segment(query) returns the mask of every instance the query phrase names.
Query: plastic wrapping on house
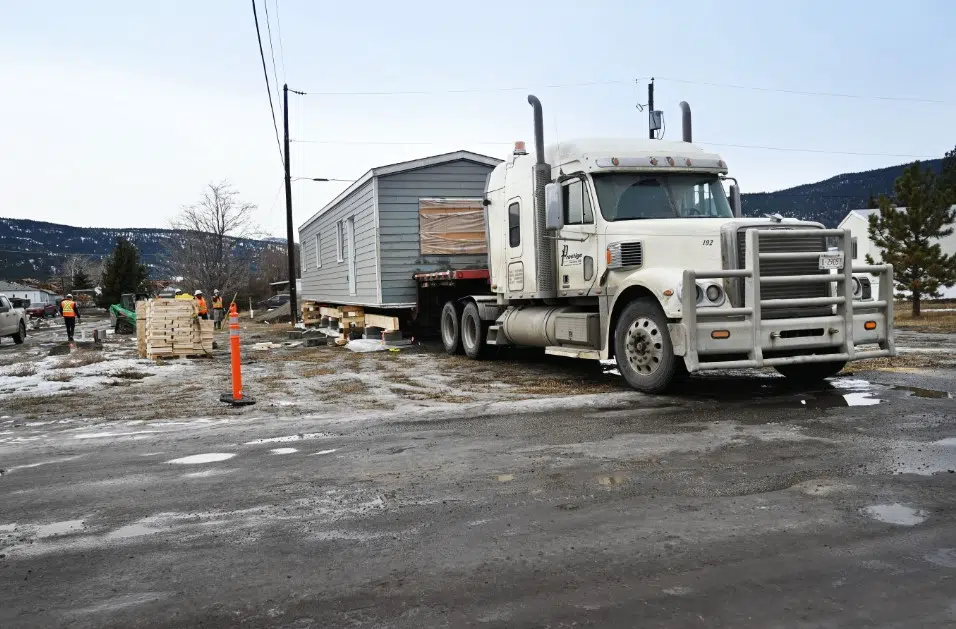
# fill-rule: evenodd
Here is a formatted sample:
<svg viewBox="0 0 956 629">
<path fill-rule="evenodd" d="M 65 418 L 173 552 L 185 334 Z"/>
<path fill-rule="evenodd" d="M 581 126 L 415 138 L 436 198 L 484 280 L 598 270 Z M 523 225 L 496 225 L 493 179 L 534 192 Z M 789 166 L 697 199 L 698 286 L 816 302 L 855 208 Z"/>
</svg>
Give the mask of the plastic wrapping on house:
<svg viewBox="0 0 956 629">
<path fill-rule="evenodd" d="M 480 199 L 421 199 L 419 203 L 420 249 L 422 255 L 454 255 L 487 254 L 487 249 L 485 234 L 485 225 L 484 208 Z"/>
</svg>

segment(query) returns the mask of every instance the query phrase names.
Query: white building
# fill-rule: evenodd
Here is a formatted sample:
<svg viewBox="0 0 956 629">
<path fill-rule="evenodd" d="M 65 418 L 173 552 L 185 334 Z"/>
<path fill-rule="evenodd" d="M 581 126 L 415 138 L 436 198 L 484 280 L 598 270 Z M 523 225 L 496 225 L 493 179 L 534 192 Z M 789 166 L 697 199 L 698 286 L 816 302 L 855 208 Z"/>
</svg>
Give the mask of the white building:
<svg viewBox="0 0 956 629">
<path fill-rule="evenodd" d="M 28 299 L 31 304 L 55 304 L 58 296 L 54 293 L 50 291 L 5 281 L 0 281 L 0 292 L 10 298 L 19 298 Z"/>
<path fill-rule="evenodd" d="M 880 209 L 859 209 L 851 211 L 841 222 L 837 228 L 850 230 L 853 241 L 853 257 L 854 265 L 867 265 L 866 257 L 869 253 L 876 263 L 881 263 L 881 250 L 870 240 L 868 232 L 868 221 L 870 215 L 879 215 Z M 956 233 L 944 238 L 939 241 L 943 253 L 949 255 L 956 255 Z M 956 298 L 956 286 L 949 288 L 941 287 L 940 292 L 943 298 Z M 874 277 L 873 286 L 873 293 L 877 296 L 879 287 L 878 282 Z M 896 208 L 901 211 L 905 211 L 906 207 Z"/>
</svg>

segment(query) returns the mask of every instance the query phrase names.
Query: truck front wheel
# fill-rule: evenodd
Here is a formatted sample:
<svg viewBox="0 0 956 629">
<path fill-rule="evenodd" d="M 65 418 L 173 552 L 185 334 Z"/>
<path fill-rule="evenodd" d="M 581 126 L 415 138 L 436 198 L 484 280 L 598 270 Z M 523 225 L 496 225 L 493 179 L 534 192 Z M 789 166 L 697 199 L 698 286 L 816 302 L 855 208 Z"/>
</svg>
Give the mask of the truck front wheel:
<svg viewBox="0 0 956 629">
<path fill-rule="evenodd" d="M 674 354 L 665 316 L 657 301 L 648 297 L 636 300 L 627 306 L 619 317 L 615 330 L 615 356 L 620 373 L 632 388 L 647 393 L 660 393 L 667 389 L 674 377 L 677 369 L 677 358 Z"/>
<path fill-rule="evenodd" d="M 817 383 L 825 379 L 836 375 L 841 372 L 848 362 L 845 361 L 781 365 L 776 366 L 777 371 L 788 379 L 798 383 L 808 385 Z"/>
<path fill-rule="evenodd" d="M 26 328 L 23 322 L 20 322 L 18 328 L 18 332 L 12 336 L 13 339 L 16 344 L 21 344 L 25 342 L 26 336 Z"/>
<path fill-rule="evenodd" d="M 464 308 L 462 313 L 460 333 L 462 345 L 466 356 L 473 360 L 478 360 L 483 358 L 487 355 L 488 349 L 486 344 L 488 325 L 481 319 L 478 307 L 474 302 L 469 302 Z"/>
<path fill-rule="evenodd" d="M 462 308 L 456 301 L 449 301 L 444 304 L 441 315 L 440 326 L 442 340 L 446 353 L 450 355 L 462 354 L 461 334 L 461 330 L 460 326 L 462 314 Z"/>
</svg>

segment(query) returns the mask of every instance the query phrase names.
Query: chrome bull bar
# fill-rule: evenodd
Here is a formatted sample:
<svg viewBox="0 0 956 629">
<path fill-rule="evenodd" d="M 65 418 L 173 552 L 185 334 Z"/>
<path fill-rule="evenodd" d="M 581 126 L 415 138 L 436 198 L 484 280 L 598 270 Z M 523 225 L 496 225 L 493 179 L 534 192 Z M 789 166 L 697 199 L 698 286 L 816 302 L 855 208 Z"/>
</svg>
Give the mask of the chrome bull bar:
<svg viewBox="0 0 956 629">
<path fill-rule="evenodd" d="M 786 230 L 786 237 L 816 236 L 839 239 L 844 265 L 838 272 L 812 275 L 787 275 L 761 276 L 760 261 L 818 259 L 822 251 L 759 252 L 761 229 L 749 229 L 746 233 L 746 268 L 715 271 L 684 270 L 681 299 L 683 338 L 673 344 L 684 349 L 684 360 L 689 371 L 766 367 L 778 365 L 858 360 L 896 355 L 893 339 L 893 268 L 887 264 L 852 267 L 852 252 L 850 230 L 830 229 L 802 229 Z M 739 307 L 700 307 L 697 302 L 696 281 L 706 279 L 723 280 L 729 278 L 743 278 L 745 282 L 744 305 Z M 722 354 L 707 337 L 703 346 L 700 336 L 702 321 L 704 327 L 731 322 L 738 332 L 749 335 L 749 347 L 726 353 L 737 355 L 748 354 L 746 359 L 700 361 L 701 354 Z M 764 357 L 764 349 L 774 348 L 779 329 L 807 327 L 808 323 L 825 326 L 831 342 L 817 340 L 803 345 L 798 338 L 786 345 L 788 355 Z M 837 287 L 828 297 L 761 299 L 761 284 L 791 285 L 823 282 Z M 856 318 L 855 308 L 864 310 L 869 315 L 883 318 L 882 331 L 878 338 L 862 341 L 880 345 L 878 350 L 857 351 L 854 332 Z M 762 309 L 786 307 L 793 308 L 835 306 L 834 316 L 809 318 L 793 317 L 762 320 Z M 853 272 L 880 275 L 878 300 L 866 301 L 853 299 Z M 813 353 L 824 346 L 829 353 Z M 775 237 L 780 239 L 782 232 L 776 230 Z"/>
</svg>

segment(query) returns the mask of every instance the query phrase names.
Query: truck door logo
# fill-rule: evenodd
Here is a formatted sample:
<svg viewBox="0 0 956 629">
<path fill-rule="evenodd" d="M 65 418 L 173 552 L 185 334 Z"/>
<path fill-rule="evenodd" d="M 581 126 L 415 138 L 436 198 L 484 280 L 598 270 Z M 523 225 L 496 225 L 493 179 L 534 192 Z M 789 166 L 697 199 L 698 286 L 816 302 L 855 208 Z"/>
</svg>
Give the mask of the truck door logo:
<svg viewBox="0 0 956 629">
<path fill-rule="evenodd" d="M 560 266 L 571 266 L 580 265 L 582 262 L 583 254 L 579 252 L 573 253 L 569 253 L 569 245 L 562 245 L 561 258 Z"/>
</svg>

